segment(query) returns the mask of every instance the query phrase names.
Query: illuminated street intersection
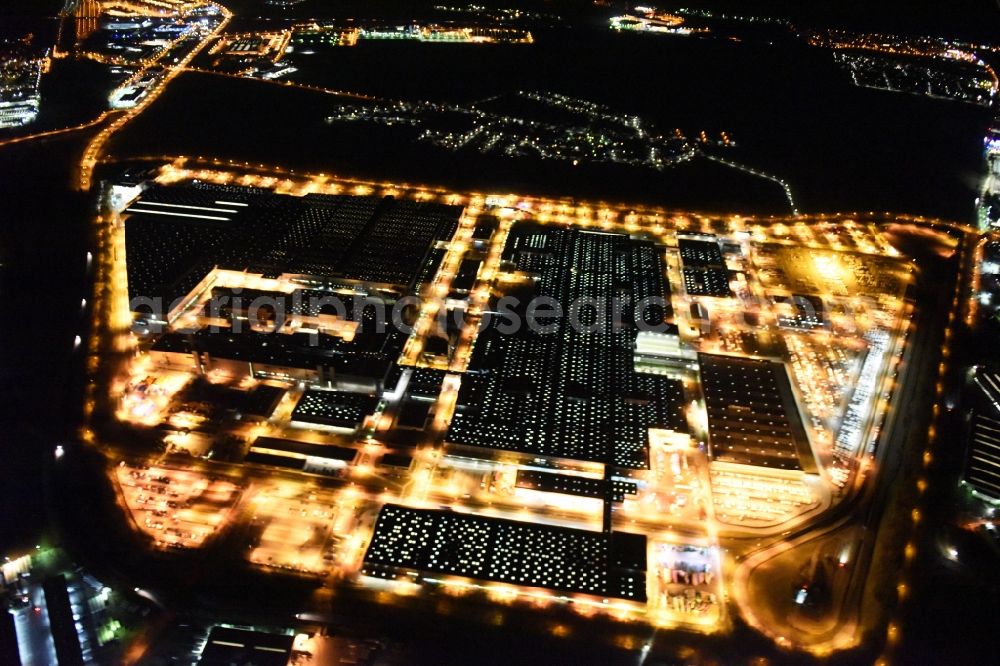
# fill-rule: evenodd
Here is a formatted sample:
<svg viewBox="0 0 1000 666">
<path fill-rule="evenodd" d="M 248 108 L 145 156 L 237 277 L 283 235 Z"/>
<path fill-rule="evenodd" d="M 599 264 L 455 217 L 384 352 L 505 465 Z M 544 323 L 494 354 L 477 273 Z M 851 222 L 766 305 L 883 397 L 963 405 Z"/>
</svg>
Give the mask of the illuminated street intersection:
<svg viewBox="0 0 1000 666">
<path fill-rule="evenodd" d="M 202 169 L 180 161 L 108 189 L 105 212 L 118 258 L 108 273 L 123 348 L 133 350 L 111 389 L 118 419 L 163 442 L 159 459 L 124 462 L 112 472 L 136 528 L 158 548 L 196 548 L 237 524 L 247 536 L 246 558 L 257 566 L 362 585 L 378 592 L 475 594 L 502 603 L 553 604 L 655 626 L 725 632 L 732 611 L 751 617 L 739 561 L 763 540 L 772 547 L 858 494 L 874 464 L 913 308 L 906 296 L 915 279 L 913 264 L 889 244 L 875 219 L 843 216 L 772 219 L 703 216 L 616 208 L 518 196 L 464 195 L 416 187 Z"/>
</svg>

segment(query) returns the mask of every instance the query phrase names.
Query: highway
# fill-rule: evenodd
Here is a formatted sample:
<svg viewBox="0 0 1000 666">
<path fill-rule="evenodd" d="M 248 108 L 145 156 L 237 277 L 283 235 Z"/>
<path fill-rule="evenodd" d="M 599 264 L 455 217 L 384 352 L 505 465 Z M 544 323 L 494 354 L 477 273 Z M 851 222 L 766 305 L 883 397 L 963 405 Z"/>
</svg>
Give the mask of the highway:
<svg viewBox="0 0 1000 666">
<path fill-rule="evenodd" d="M 24 142 L 31 141 L 57 136 L 82 130 L 99 124 L 105 120 L 111 112 L 105 111 L 93 119 L 74 126 L 48 130 L 32 134 L 11 137 L 6 139 L 0 140 L 0 148 Z"/>
<path fill-rule="evenodd" d="M 946 334 L 939 326 L 944 320 L 949 328 L 955 324 L 958 309 L 964 304 L 957 296 L 962 283 L 956 281 L 953 293 L 947 294 L 946 283 L 938 287 L 938 298 L 921 299 L 901 364 L 900 376 L 879 440 L 873 472 L 865 479 L 858 478 L 849 496 L 816 521 L 793 531 L 776 544 L 745 556 L 734 580 L 734 596 L 751 625 L 774 638 L 797 634 L 791 626 L 769 627 L 756 621 L 752 609 L 753 603 L 747 594 L 747 580 L 753 569 L 777 554 L 854 524 L 862 525 L 865 535 L 851 563 L 851 575 L 840 613 L 846 630 L 837 633 L 833 639 L 816 644 L 799 644 L 794 646 L 822 654 L 856 644 L 856 630 L 862 623 L 858 616 L 870 570 L 880 524 L 890 501 L 913 435 L 922 427 L 932 428 L 930 397 L 941 398 L 940 383 L 937 394 L 930 390 L 929 379 L 937 368 Z"/>
<path fill-rule="evenodd" d="M 200 42 L 178 63 L 164 66 L 165 73 L 148 93 L 141 100 L 136 106 L 121 113 L 96 135 L 84 151 L 80 166 L 78 189 L 85 191 L 89 190 L 93 176 L 93 170 L 111 137 L 129 122 L 140 114 L 161 95 L 173 78 L 183 71 L 194 57 L 225 30 L 232 17 L 232 13 L 224 6 L 215 4 L 223 18 L 214 28 L 204 36 Z"/>
</svg>

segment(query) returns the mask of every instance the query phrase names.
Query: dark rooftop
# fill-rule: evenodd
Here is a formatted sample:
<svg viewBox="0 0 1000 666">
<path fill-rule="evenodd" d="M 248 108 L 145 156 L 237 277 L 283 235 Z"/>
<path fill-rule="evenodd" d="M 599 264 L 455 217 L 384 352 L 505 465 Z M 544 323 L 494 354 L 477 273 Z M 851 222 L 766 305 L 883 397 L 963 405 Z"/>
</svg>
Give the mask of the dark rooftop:
<svg viewBox="0 0 1000 666">
<path fill-rule="evenodd" d="M 414 368 L 407 386 L 407 392 L 410 396 L 429 399 L 436 399 L 440 392 L 446 372 L 444 371 L 431 368 Z"/>
<path fill-rule="evenodd" d="M 721 268 L 726 266 L 718 241 L 714 239 L 710 240 L 696 240 L 684 238 L 680 238 L 677 242 L 684 267 L 712 267 Z"/>
<path fill-rule="evenodd" d="M 64 574 L 45 579 L 43 586 L 46 607 L 56 654 L 60 666 L 69 666 L 82 665 L 84 661 L 75 624 L 73 612 L 67 588 L 67 580 Z"/>
<path fill-rule="evenodd" d="M 249 391 L 246 396 L 241 410 L 244 414 L 267 418 L 271 415 L 278 404 L 285 394 L 285 389 L 278 387 L 269 385 L 259 384 Z"/>
<path fill-rule="evenodd" d="M 480 259 L 464 258 L 461 262 L 451 284 L 451 289 L 453 293 L 460 294 L 468 293 L 474 286 L 482 262 Z"/>
<path fill-rule="evenodd" d="M 457 228 L 461 207 L 405 200 L 337 195 L 288 196 L 255 189 L 197 183 L 190 185 L 153 187 L 126 209 L 126 253 L 130 297 L 162 298 L 168 304 L 187 293 L 215 266 L 274 275 L 288 273 L 393 286 L 405 291 L 417 280 L 436 240 L 449 240 Z"/>
<path fill-rule="evenodd" d="M 361 424 L 366 416 L 373 413 L 379 401 L 377 397 L 361 394 L 338 391 L 310 389 L 304 393 L 292 413 L 291 420 L 295 422 L 303 422 L 345 428 L 354 428 Z"/>
<path fill-rule="evenodd" d="M 996 368 L 984 366 L 977 369 L 969 390 L 969 402 L 971 406 L 971 423 L 964 478 L 966 483 L 978 492 L 992 498 L 1000 499 L 1000 410 L 997 406 L 1000 402 L 1000 373 Z"/>
<path fill-rule="evenodd" d="M 419 430 L 423 430 L 429 417 L 429 413 L 433 403 L 425 400 L 413 400 L 407 399 L 401 405 L 396 423 L 397 427 L 408 428 Z"/>
<path fill-rule="evenodd" d="M 199 661 L 199 666 L 286 666 L 290 658 L 294 637 L 290 635 L 274 634 L 257 631 L 219 627 L 214 627 L 209 635 Z"/>
<path fill-rule="evenodd" d="M 794 398 L 786 370 L 782 364 L 770 361 L 705 354 L 699 354 L 700 373 L 708 414 L 711 455 L 714 460 L 781 469 L 798 470 L 816 474 L 817 468 Z"/>
<path fill-rule="evenodd" d="M 636 333 L 635 312 L 626 306 L 619 317 L 579 313 L 579 327 L 569 320 L 570 304 L 581 298 L 604 305 L 605 313 L 616 313 L 615 298 L 628 295 L 634 303 L 649 298 L 669 299 L 662 249 L 649 242 L 634 240 L 625 235 L 517 224 L 511 229 L 503 257 L 517 269 L 537 276 L 535 295 L 551 297 L 563 305 L 563 316 L 552 317 L 549 331 L 532 331 L 527 325 L 511 335 L 497 330 L 502 317 L 494 317 L 475 342 L 468 372 L 464 375 L 447 441 L 454 444 L 514 451 L 563 458 L 610 463 L 621 467 L 640 468 L 647 466 L 647 429 L 658 426 L 686 432 L 681 383 L 663 376 L 634 372 L 633 351 Z M 658 313 L 645 312 L 645 318 L 662 320 L 668 313 L 661 307 Z"/>
<path fill-rule="evenodd" d="M 484 214 L 479 216 L 473 231 L 472 236 L 473 240 L 489 240 L 495 232 L 498 226 L 499 219 L 492 215 Z"/>
<path fill-rule="evenodd" d="M 364 573 L 371 576 L 394 577 L 399 569 L 412 569 L 527 586 L 640 601 L 645 601 L 645 556 L 640 563 L 628 556 L 631 566 L 627 569 L 615 566 L 615 561 L 623 559 L 612 555 L 612 537 L 605 533 L 507 520 L 441 510 L 416 509 L 390 504 L 382 508 L 364 560 Z M 645 536 L 633 535 L 644 543 Z"/>
<path fill-rule="evenodd" d="M 596 498 L 605 499 L 609 482 L 604 479 L 598 479 L 587 477 L 534 470 L 522 470 L 518 471 L 515 483 L 516 487 L 541 491 Z M 624 500 L 626 494 L 635 494 L 637 490 L 635 482 L 624 482 L 614 481 L 611 486 L 611 500 L 620 502 Z"/>
<path fill-rule="evenodd" d="M 398 468 L 408 468 L 411 466 L 413 459 L 411 455 L 398 453 L 386 453 L 379 461 L 379 465 Z"/>
<path fill-rule="evenodd" d="M 732 292 L 729 286 L 729 272 L 725 268 L 707 267 L 693 267 L 686 266 L 682 269 L 685 291 L 691 296 L 705 296 L 725 298 L 731 296 Z"/>
<path fill-rule="evenodd" d="M 13 614 L 5 611 L 0 612 L 0 663 L 6 664 L 10 666 L 21 666 L 22 662 L 20 658 L 16 632 L 15 618 Z"/>
</svg>

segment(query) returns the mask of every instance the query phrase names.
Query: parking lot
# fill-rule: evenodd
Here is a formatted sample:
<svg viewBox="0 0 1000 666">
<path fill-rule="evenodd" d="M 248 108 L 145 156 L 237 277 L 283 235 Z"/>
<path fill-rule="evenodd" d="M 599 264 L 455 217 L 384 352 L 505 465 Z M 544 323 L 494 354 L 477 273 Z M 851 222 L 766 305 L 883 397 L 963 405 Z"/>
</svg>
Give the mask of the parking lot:
<svg viewBox="0 0 1000 666">
<path fill-rule="evenodd" d="M 116 468 L 115 473 L 126 506 L 132 516 L 135 526 L 154 540 L 155 546 L 165 548 L 196 548 L 201 546 L 229 520 L 232 510 L 242 495 L 242 487 L 228 480 L 213 478 L 197 472 L 159 467 L 135 467 L 123 463 Z"/>
</svg>

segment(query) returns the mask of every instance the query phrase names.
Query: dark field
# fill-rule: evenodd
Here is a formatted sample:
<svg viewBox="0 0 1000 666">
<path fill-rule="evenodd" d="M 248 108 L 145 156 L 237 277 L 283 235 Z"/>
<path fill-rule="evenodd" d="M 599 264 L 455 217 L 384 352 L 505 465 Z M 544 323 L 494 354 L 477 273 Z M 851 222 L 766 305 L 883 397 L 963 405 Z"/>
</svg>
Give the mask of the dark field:
<svg viewBox="0 0 1000 666">
<path fill-rule="evenodd" d="M 428 99 L 464 103 L 515 90 L 548 90 L 605 104 L 614 110 L 643 117 L 664 133 L 678 128 L 693 138 L 703 129 L 711 138 L 726 130 L 739 146 L 718 154 L 788 180 L 801 211 L 891 210 L 965 220 L 971 216 L 988 110 L 958 103 L 856 88 L 824 52 L 792 43 L 773 45 L 641 35 L 618 35 L 585 28 L 543 32 L 534 46 L 488 46 L 379 42 L 291 55 L 292 79 L 335 89 L 406 100 Z M 563 163 L 450 152 L 413 143 L 407 130 L 355 123 L 327 126 L 322 120 L 342 98 L 285 88 L 275 84 L 188 73 L 178 78 L 158 101 L 114 140 L 114 155 L 189 154 L 275 164 L 293 168 L 464 188 L 561 194 L 583 198 L 654 203 L 679 209 L 781 213 L 789 210 L 777 185 L 701 160 L 663 171 L 597 165 L 573 167 Z"/>
</svg>

